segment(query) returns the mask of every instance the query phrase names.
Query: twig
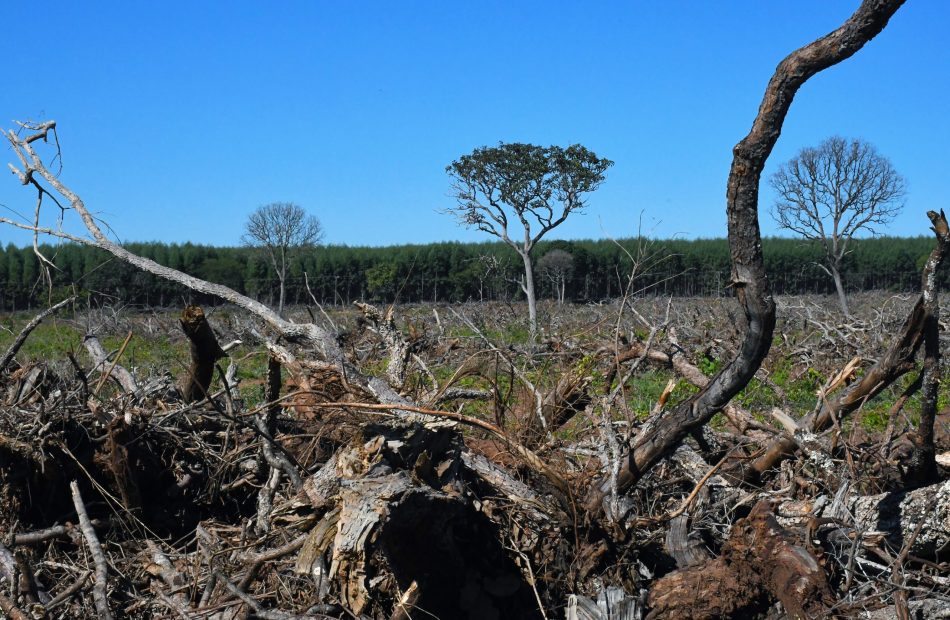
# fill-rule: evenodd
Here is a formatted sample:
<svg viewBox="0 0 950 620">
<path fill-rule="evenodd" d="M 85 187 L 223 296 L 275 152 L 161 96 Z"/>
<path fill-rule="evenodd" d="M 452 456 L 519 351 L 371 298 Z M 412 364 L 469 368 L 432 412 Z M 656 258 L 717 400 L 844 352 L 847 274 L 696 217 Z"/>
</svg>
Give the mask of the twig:
<svg viewBox="0 0 950 620">
<path fill-rule="evenodd" d="M 15 534 L 13 538 L 13 545 L 27 545 L 40 543 L 59 537 L 71 535 L 75 528 L 74 524 L 68 522 L 63 525 L 59 525 L 36 531 Z M 90 521 L 94 528 L 101 528 L 109 525 L 109 521 L 98 519 L 94 519 Z"/>
<path fill-rule="evenodd" d="M 100 620 L 112 620 L 112 615 L 108 604 L 107 589 L 108 564 L 96 534 L 83 502 L 77 482 L 73 480 L 70 484 L 74 506 L 78 516 L 81 530 L 95 564 L 95 582 L 93 588 L 93 597 Z"/>
<path fill-rule="evenodd" d="M 0 609 L 5 613 L 13 620 L 30 620 L 29 616 L 17 607 L 14 601 L 2 594 L 0 594 Z"/>
<path fill-rule="evenodd" d="M 92 572 L 87 570 L 84 573 L 65 589 L 44 605 L 45 609 L 49 611 L 62 604 L 82 588 L 88 579 Z"/>
<path fill-rule="evenodd" d="M 191 620 L 195 617 L 179 602 L 171 598 L 163 592 L 157 592 L 157 598 L 180 617 L 184 620 Z"/>
</svg>

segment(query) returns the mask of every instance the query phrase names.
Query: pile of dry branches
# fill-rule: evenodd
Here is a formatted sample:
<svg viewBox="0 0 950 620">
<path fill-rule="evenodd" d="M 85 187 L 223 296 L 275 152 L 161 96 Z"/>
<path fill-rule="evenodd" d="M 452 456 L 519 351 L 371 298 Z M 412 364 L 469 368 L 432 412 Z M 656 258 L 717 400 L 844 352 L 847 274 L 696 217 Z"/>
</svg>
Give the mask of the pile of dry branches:
<svg viewBox="0 0 950 620">
<path fill-rule="evenodd" d="M 179 320 L 191 352 L 182 376 L 139 377 L 119 364 L 123 348 L 107 353 L 94 337 L 86 340 L 92 367 L 70 357 L 70 367 L 16 362 L 17 350 L 54 306 L 31 322 L 0 360 L 4 393 L 0 424 L 0 607 L 9 617 L 352 618 L 566 618 L 881 617 L 940 617 L 950 601 L 946 556 L 950 543 L 950 483 L 940 468 L 935 430 L 940 372 L 939 308 L 934 276 L 950 245 L 950 230 L 942 213 L 928 212 L 937 242 L 923 273 L 923 293 L 897 328 L 883 329 L 873 361 L 847 363 L 818 390 L 814 410 L 798 418 L 776 406 L 770 422 L 735 399 L 753 380 L 769 384 L 762 370 L 775 340 L 776 307 L 764 268 L 758 222 L 758 180 L 797 89 L 814 74 L 851 56 L 885 27 L 901 0 L 867 0 L 842 27 L 790 55 L 776 69 L 749 135 L 735 147 L 727 194 L 736 331 L 718 330 L 701 345 L 683 342 L 690 323 L 672 323 L 672 305 L 646 320 L 623 298 L 611 338 L 596 343 L 557 339 L 518 348 L 497 343 L 465 309 L 450 313 L 479 347 L 467 348 L 448 338 L 436 311 L 437 339 L 399 325 L 395 313 L 361 303 L 359 328 L 344 333 L 330 320 L 291 321 L 251 298 L 136 256 L 104 235 L 79 196 L 48 170 L 36 147 L 56 138 L 56 123 L 25 124 L 6 135 L 20 162 L 12 171 L 38 194 L 34 226 L 0 219 L 33 231 L 99 247 L 134 266 L 235 305 L 253 323 L 240 338 L 269 352 L 265 397 L 259 405 L 239 398 L 234 362 L 200 307 L 188 306 Z M 919 374 L 892 406 L 895 421 L 913 393 L 920 391 L 919 421 L 906 432 L 895 422 L 881 440 L 857 437 L 848 418 L 906 374 Z M 632 415 L 627 391 L 635 374 L 659 363 L 692 387 L 678 399 L 672 382 L 644 416 Z M 808 305 L 796 314 L 822 346 L 798 345 L 815 356 L 859 346 L 856 327 L 829 321 Z M 48 199 L 80 216 L 89 237 L 39 227 L 39 212 Z M 704 356 L 720 363 L 710 376 L 697 367 Z M 637 331 L 621 328 L 629 312 L 643 323 Z"/>
</svg>

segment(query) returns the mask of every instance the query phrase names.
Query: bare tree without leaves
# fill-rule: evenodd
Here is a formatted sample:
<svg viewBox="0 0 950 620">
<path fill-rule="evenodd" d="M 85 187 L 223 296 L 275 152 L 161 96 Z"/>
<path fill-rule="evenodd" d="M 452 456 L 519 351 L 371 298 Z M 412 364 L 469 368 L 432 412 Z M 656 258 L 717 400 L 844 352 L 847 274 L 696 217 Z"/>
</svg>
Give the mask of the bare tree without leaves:
<svg viewBox="0 0 950 620">
<path fill-rule="evenodd" d="M 498 237 L 518 253 L 524 263 L 524 278 L 520 284 L 527 298 L 532 339 L 537 335 L 537 316 L 532 254 L 533 248 L 544 235 L 564 222 L 571 213 L 581 211 L 586 205 L 584 195 L 597 189 L 605 177 L 605 172 L 614 162 L 599 157 L 581 145 L 544 147 L 518 143 L 501 144 L 497 147 L 480 147 L 447 166 L 446 171 L 453 179 L 452 195 L 458 203 L 447 211 L 456 215 L 461 223 Z M 520 226 L 524 232 L 511 233 L 508 226 Z"/>
<path fill-rule="evenodd" d="M 323 233 L 321 224 L 315 216 L 307 214 L 303 208 L 293 203 L 271 203 L 259 207 L 249 215 L 242 240 L 248 245 L 260 247 L 266 254 L 279 280 L 279 296 L 278 313 L 282 315 L 285 301 L 286 277 L 294 253 L 304 248 L 310 247 L 320 241 Z"/>
<path fill-rule="evenodd" d="M 878 154 L 874 146 L 860 139 L 848 140 L 834 135 L 817 146 L 802 149 L 796 157 L 787 162 L 771 177 L 770 182 L 778 195 L 772 214 L 781 227 L 794 232 L 811 241 L 822 243 L 825 252 L 824 263 L 819 265 L 834 281 L 842 312 L 847 316 L 849 311 L 841 276 L 842 263 L 852 237 L 860 231 L 876 232 L 877 228 L 890 222 L 902 209 L 906 183 L 888 159 Z"/>
<path fill-rule="evenodd" d="M 574 270 L 574 260 L 572 255 L 568 252 L 561 249 L 555 248 L 544 254 L 538 262 L 538 267 L 541 272 L 551 283 L 554 288 L 556 295 L 559 304 L 564 304 L 566 293 L 566 285 Z"/>
</svg>

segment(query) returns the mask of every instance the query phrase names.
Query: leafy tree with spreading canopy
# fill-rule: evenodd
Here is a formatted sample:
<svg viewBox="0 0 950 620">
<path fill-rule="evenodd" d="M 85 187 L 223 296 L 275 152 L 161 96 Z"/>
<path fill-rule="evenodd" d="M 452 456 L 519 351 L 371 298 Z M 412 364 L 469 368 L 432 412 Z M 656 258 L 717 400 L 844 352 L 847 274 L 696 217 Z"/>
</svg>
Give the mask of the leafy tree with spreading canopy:
<svg viewBox="0 0 950 620">
<path fill-rule="evenodd" d="M 825 140 L 817 147 L 804 147 L 796 157 L 785 163 L 769 180 L 778 197 L 773 209 L 773 216 L 779 225 L 823 246 L 825 260 L 818 266 L 833 278 L 842 312 L 849 317 L 849 310 L 841 276 L 843 258 L 849 253 L 849 242 L 859 232 L 864 230 L 874 234 L 878 227 L 886 225 L 901 211 L 906 190 L 904 178 L 896 171 L 889 160 L 878 153 L 873 145 L 861 139 L 846 140 L 838 135 Z"/>
<path fill-rule="evenodd" d="M 271 203 L 259 207 L 249 215 L 242 239 L 246 245 L 261 248 L 268 258 L 278 278 L 279 284 L 279 295 L 278 314 L 282 315 L 285 301 L 285 286 L 288 270 L 295 253 L 302 249 L 311 247 L 321 240 L 323 233 L 322 226 L 316 217 L 308 214 L 302 207 L 293 203 Z"/>
<path fill-rule="evenodd" d="M 614 162 L 599 157 L 579 144 L 564 148 L 556 146 L 545 147 L 519 143 L 501 143 L 496 147 L 481 147 L 451 163 L 445 170 L 453 178 L 452 195 L 457 204 L 446 211 L 457 216 L 460 223 L 497 237 L 517 252 L 523 261 L 524 271 L 521 287 L 527 298 L 532 339 L 537 335 L 537 314 L 532 255 L 533 248 L 544 235 L 564 222 L 571 213 L 581 211 L 586 205 L 585 194 L 596 190 L 605 178 L 605 172 Z M 520 226 L 524 232 L 511 233 L 509 226 Z"/>
</svg>

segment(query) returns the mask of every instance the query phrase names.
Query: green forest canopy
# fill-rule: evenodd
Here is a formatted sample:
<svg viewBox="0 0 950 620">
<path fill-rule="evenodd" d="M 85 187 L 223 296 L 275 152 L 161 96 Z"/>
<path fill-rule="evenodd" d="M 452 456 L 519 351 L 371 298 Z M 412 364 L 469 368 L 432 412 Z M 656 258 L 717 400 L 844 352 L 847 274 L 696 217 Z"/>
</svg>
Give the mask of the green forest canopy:
<svg viewBox="0 0 950 620">
<path fill-rule="evenodd" d="M 521 264 L 512 251 L 500 243 L 440 243 L 378 247 L 319 246 L 302 254 L 293 264 L 288 279 L 288 303 L 309 303 L 312 295 L 322 304 L 346 304 L 361 299 L 382 302 L 448 302 L 519 299 L 517 280 Z M 630 238 L 618 240 L 541 241 L 535 250 L 536 259 L 555 248 L 568 252 L 574 260 L 565 291 L 573 301 L 594 301 L 619 296 L 636 264 L 636 276 L 631 292 L 683 296 L 727 295 L 730 265 L 726 239 L 656 240 Z M 52 275 L 54 296 L 62 296 L 75 285 L 78 290 L 98 298 L 143 306 L 179 305 L 184 301 L 215 303 L 213 299 L 196 298 L 191 291 L 138 270 L 97 249 L 68 243 L 40 248 L 59 268 Z M 125 245 L 131 251 L 194 276 L 223 284 L 268 303 L 277 291 L 277 279 L 259 252 L 248 247 L 215 247 L 190 244 L 132 243 Z M 918 290 L 921 268 L 934 244 L 933 237 L 857 239 L 845 264 L 845 282 L 848 290 Z M 832 281 L 815 264 L 821 259 L 821 247 L 795 239 L 767 238 L 763 243 L 767 269 L 775 294 L 832 293 Z M 0 252 L 0 310 L 23 309 L 48 303 L 49 295 L 32 248 L 9 245 Z M 540 273 L 536 276 L 541 297 L 554 297 L 554 285 Z"/>
</svg>

